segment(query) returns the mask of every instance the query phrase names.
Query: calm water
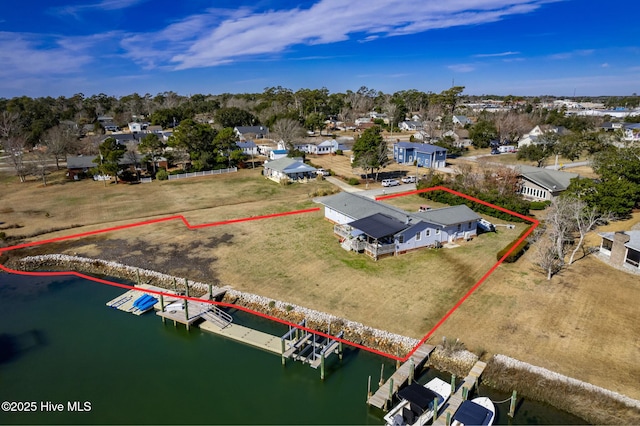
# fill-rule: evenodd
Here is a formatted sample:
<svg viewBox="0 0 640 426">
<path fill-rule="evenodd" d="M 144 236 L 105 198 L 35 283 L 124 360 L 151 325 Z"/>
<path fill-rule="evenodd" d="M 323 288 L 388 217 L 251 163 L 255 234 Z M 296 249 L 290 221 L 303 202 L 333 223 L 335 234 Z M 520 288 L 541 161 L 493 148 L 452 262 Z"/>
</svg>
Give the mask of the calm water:
<svg viewBox="0 0 640 426">
<path fill-rule="evenodd" d="M 64 279 L 21 277 L 0 273 L 0 401 L 36 401 L 37 412 L 19 413 L 0 412 L 0 424 L 369 424 L 381 424 L 383 413 L 366 405 L 367 380 L 370 375 L 374 384 L 379 380 L 381 364 L 385 364 L 385 378 L 389 376 L 394 364 L 381 357 L 362 351 L 348 351 L 341 363 L 334 355 L 327 363 L 327 378 L 321 382 L 319 371 L 290 360 L 284 368 L 279 357 L 196 329 L 187 332 L 183 326 L 164 325 L 153 313 L 138 317 L 106 307 L 105 303 L 121 294 L 123 290 L 74 278 Z M 524 400 L 512 424 L 584 424 L 582 420 L 548 407 Z M 245 315 L 235 320 L 282 334 L 287 328 Z M 509 395 L 482 388 L 480 392 L 496 401 L 507 399 Z M 508 404 L 501 404 L 498 423 L 508 425 Z M 63 412 L 43 412 L 43 403 L 63 404 Z M 70 412 L 67 404 L 76 401 L 82 408 L 86 402 L 90 403 L 90 410 Z M 449 375 L 430 371 L 418 380 L 423 383 L 435 375 L 449 381 Z"/>
</svg>

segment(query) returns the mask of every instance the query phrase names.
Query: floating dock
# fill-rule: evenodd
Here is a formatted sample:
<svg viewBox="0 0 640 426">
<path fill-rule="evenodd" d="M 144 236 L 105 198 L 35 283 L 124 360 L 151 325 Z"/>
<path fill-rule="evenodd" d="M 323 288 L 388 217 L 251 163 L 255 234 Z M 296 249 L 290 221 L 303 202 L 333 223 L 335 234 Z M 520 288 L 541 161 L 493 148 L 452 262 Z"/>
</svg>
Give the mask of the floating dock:
<svg viewBox="0 0 640 426">
<path fill-rule="evenodd" d="M 161 292 L 169 292 L 165 289 L 147 284 L 135 285 L 136 288 L 128 291 L 125 293 L 106 303 L 107 306 L 116 309 L 136 315 L 140 315 L 152 309 L 158 305 L 158 303 L 152 307 L 142 311 L 134 307 L 134 302 L 140 297 L 145 294 L 145 290 L 149 290 Z M 172 303 L 178 300 L 179 298 L 165 297 L 165 302 Z M 159 296 L 155 294 L 146 292 L 147 293 L 159 299 Z"/>
<path fill-rule="evenodd" d="M 448 426 L 447 419 L 451 419 L 462 403 L 467 397 L 469 392 L 470 392 L 477 386 L 480 376 L 486 367 L 486 363 L 481 361 L 477 361 L 468 375 L 460 385 L 456 391 L 445 404 L 444 409 L 434 421 L 432 425 Z"/>
<path fill-rule="evenodd" d="M 432 345 L 424 344 L 417 349 L 407 362 L 400 366 L 392 376 L 372 395 L 368 397 L 367 404 L 374 406 L 380 409 L 386 410 L 396 392 L 408 381 L 409 377 L 414 377 L 415 371 L 422 368 L 431 353 L 436 347 Z"/>
</svg>

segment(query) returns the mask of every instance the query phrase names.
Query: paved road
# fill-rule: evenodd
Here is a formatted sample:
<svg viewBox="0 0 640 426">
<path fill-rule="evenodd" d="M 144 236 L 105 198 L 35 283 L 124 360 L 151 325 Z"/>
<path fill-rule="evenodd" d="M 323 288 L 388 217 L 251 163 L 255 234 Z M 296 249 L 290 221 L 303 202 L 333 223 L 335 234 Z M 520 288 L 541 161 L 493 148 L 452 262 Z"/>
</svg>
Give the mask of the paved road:
<svg viewBox="0 0 640 426">
<path fill-rule="evenodd" d="M 412 191 L 416 189 L 416 185 L 412 183 L 408 184 L 401 184 L 397 186 L 389 187 L 368 189 L 366 185 L 350 185 L 338 178 L 331 176 L 327 176 L 325 179 L 340 188 L 346 192 L 358 193 L 359 194 L 367 197 L 374 198 L 378 196 L 401 192 Z"/>
</svg>

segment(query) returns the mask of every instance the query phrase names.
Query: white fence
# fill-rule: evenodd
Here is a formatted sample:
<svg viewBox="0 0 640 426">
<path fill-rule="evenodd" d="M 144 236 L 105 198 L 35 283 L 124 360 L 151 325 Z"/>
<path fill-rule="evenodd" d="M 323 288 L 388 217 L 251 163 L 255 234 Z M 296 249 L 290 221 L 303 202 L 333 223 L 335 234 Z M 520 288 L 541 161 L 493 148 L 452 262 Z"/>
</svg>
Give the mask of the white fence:
<svg viewBox="0 0 640 426">
<path fill-rule="evenodd" d="M 168 178 L 170 180 L 174 180 L 178 179 L 205 176 L 237 172 L 237 167 L 233 167 L 231 168 L 214 170 L 195 172 L 186 173 L 173 175 L 169 175 Z"/>
</svg>

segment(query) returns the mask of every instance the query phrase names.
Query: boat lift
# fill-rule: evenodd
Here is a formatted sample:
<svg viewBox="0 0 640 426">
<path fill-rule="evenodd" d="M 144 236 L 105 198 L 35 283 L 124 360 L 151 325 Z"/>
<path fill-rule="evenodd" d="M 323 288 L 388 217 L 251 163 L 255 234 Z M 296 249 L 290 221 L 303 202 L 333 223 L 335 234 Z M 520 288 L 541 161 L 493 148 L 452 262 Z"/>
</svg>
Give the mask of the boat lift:
<svg viewBox="0 0 640 426">
<path fill-rule="evenodd" d="M 335 339 L 342 339 L 345 331 L 341 331 L 333 338 L 311 332 L 306 329 L 306 318 L 296 326 L 289 326 L 289 331 L 281 337 L 282 347 L 282 364 L 286 365 L 286 359 L 291 359 L 307 363 L 314 369 L 320 367 L 322 380 L 325 376 L 325 358 L 329 356 L 333 353 L 337 353 L 340 359 L 342 359 L 343 351 L 343 341 Z"/>
</svg>

